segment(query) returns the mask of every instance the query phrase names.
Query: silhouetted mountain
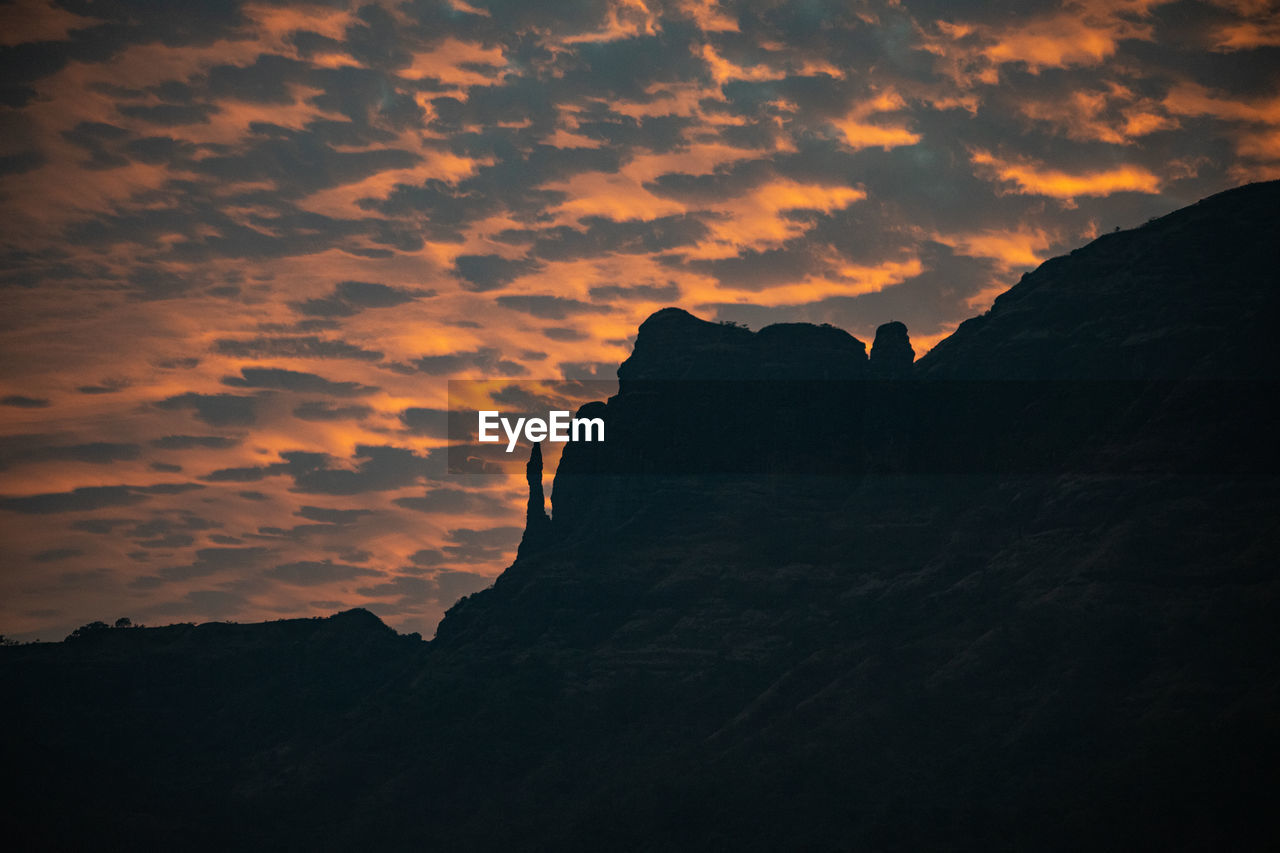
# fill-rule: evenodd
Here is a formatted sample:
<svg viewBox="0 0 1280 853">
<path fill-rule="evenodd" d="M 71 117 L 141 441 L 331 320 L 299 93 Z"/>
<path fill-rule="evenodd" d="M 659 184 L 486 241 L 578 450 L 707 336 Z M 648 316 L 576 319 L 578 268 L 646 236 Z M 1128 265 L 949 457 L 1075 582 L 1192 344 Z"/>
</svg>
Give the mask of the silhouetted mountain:
<svg viewBox="0 0 1280 853">
<path fill-rule="evenodd" d="M 644 321 L 614 396 L 579 412 L 607 420 L 607 442 L 566 445 L 546 516 L 539 448 L 530 453 L 528 528 L 517 559 L 492 586 L 452 607 L 431 644 L 397 636 L 364 611 L 283 623 L 96 629 L 65 643 L 0 649 L 6 762 L 22 783 L 6 799 L 8 835 L 29 846 L 500 850 L 1265 849 L 1280 840 L 1272 802 L 1280 769 L 1279 532 L 1280 482 L 1269 413 L 1280 365 L 1268 325 L 1276 315 L 1280 182 L 1243 187 L 1044 264 L 918 362 L 902 323 L 881 325 L 872 349 L 836 328 L 784 323 L 754 332 L 666 308 Z"/>
</svg>

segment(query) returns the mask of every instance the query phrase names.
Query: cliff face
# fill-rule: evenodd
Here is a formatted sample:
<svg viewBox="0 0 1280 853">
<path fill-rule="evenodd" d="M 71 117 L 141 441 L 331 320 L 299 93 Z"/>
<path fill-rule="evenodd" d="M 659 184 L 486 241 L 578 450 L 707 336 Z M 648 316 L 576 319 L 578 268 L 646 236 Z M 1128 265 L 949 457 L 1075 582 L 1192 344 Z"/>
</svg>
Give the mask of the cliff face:
<svg viewBox="0 0 1280 853">
<path fill-rule="evenodd" d="M 323 645 L 323 665 L 308 651 L 331 633 L 293 628 L 289 643 L 266 631 L 224 657 L 202 646 L 157 668 L 157 652 L 121 652 L 109 670 L 116 694 L 52 687 L 104 670 L 100 642 L 1 651 L 6 685 L 22 700 L 6 708 L 10 766 L 45 767 L 15 806 L 44 816 L 50 790 L 74 794 L 82 821 L 58 824 L 71 840 L 107 836 L 163 844 L 210 825 L 206 845 L 333 848 L 451 849 L 1224 849 L 1280 839 L 1270 802 L 1280 764 L 1280 658 L 1277 654 L 1280 469 L 1270 428 L 1280 360 L 1266 325 L 1276 316 L 1280 183 L 1244 187 L 1047 263 L 918 362 L 902 324 L 885 323 L 871 348 L 833 328 L 787 323 L 753 332 L 666 308 L 646 320 L 620 375 L 619 394 L 579 413 L 607 420 L 606 443 L 566 446 L 546 516 L 538 450 L 529 458 L 528 530 L 518 558 L 491 588 L 456 604 L 429 645 L 396 642 L 362 616 Z M 147 724 L 192 707 L 217 724 L 213 739 Z M 128 768 L 111 791 L 99 791 L 82 769 L 103 764 Z M 156 671 L 172 691 L 157 697 L 146 685 Z M 272 680 L 298 653 L 297 678 Z"/>
</svg>

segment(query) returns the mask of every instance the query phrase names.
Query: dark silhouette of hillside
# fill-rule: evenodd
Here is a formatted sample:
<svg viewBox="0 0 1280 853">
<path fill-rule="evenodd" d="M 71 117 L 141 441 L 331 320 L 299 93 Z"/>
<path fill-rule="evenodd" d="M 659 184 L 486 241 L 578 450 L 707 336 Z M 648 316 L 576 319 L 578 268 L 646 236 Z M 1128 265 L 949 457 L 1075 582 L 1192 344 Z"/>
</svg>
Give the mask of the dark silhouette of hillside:
<svg viewBox="0 0 1280 853">
<path fill-rule="evenodd" d="M 365 611 L 274 623 L 91 630 L 66 643 L 2 648 L 6 835 L 24 847 L 547 850 L 895 850 L 1266 849 L 1280 840 L 1273 803 L 1280 771 L 1279 484 L 1271 405 L 1276 393 L 1280 182 L 1245 186 L 1045 263 L 918 362 L 903 324 L 882 325 L 871 348 L 839 329 L 788 323 L 752 332 L 665 308 L 643 323 L 613 399 L 584 406 L 583 416 L 606 418 L 608 442 L 566 446 L 546 513 L 539 448 L 530 450 L 528 525 L 517 559 L 494 584 L 451 608 L 432 643 L 398 636 Z"/>
</svg>

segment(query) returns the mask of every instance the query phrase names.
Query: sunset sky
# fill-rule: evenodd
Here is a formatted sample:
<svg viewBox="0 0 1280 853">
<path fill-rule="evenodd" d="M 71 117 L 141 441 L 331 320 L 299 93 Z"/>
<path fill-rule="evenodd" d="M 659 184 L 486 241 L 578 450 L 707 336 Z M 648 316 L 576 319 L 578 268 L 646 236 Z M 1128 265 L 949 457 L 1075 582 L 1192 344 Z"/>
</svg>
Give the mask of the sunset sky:
<svg viewBox="0 0 1280 853">
<path fill-rule="evenodd" d="M 91 619 L 145 622 L 276 619 L 366 606 L 396 628 L 427 635 L 457 597 L 486 585 L 510 562 L 523 520 L 524 477 L 450 475 L 441 451 L 448 379 L 609 380 L 646 315 L 668 304 L 757 328 L 778 321 L 832 322 L 869 342 L 878 323 L 905 321 L 919 355 L 1043 260 L 1241 183 L 1280 177 L 1280 15 L 1270 2 L 819 2 L 428 0 L 346 3 L 126 0 L 17 0 L 0 4 L 0 353 L 0 633 L 56 640 Z"/>
</svg>

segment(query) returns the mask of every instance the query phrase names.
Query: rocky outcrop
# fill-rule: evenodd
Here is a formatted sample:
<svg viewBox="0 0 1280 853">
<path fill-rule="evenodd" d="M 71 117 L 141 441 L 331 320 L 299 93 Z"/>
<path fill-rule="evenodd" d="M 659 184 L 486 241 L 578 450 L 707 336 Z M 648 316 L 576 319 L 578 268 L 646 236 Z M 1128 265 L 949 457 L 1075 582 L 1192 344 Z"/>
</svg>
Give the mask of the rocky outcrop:
<svg viewBox="0 0 1280 853">
<path fill-rule="evenodd" d="M 865 344 L 840 328 L 802 323 L 774 324 L 756 332 L 728 323 L 715 323 L 702 320 L 679 308 L 665 308 L 653 314 L 640 325 L 632 354 L 619 366 L 618 375 L 623 392 L 630 382 L 642 380 L 675 381 L 706 380 L 827 380 L 860 378 L 866 375 L 867 356 Z"/>
<path fill-rule="evenodd" d="M 909 375 L 915 358 L 915 352 L 911 345 L 906 325 L 900 322 L 894 321 L 878 326 L 870 355 L 869 364 L 871 374 L 877 378 L 896 378 Z"/>
<path fill-rule="evenodd" d="M 518 556 L 527 556 L 547 543 L 552 522 L 546 512 L 544 491 L 542 482 L 543 466 L 541 442 L 534 442 L 526 466 L 526 478 L 528 490 L 525 529 L 518 550 Z"/>
</svg>

